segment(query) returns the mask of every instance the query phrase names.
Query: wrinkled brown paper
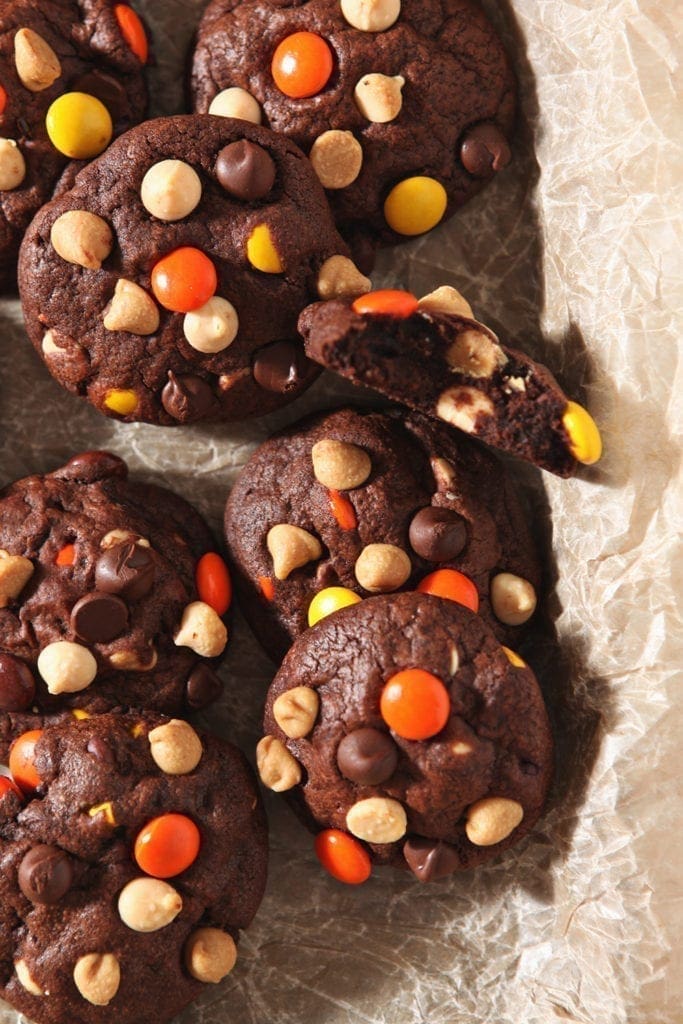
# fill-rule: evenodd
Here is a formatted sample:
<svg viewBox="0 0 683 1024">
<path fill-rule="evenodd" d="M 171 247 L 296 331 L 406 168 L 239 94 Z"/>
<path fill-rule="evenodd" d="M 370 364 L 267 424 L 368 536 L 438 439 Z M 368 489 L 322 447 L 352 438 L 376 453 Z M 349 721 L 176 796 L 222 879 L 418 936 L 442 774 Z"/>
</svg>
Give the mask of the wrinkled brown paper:
<svg viewBox="0 0 683 1024">
<path fill-rule="evenodd" d="M 272 859 L 267 896 L 253 926 L 243 938 L 236 972 L 179 1018 L 185 1024 L 602 1024 L 681 1024 L 683 1016 L 681 945 L 681 702 L 675 703 L 682 633 L 675 597 L 681 593 L 679 443 L 683 385 L 678 357 L 683 291 L 679 272 L 681 245 L 680 48 L 681 10 L 674 0 L 492 0 L 486 5 L 507 40 L 521 80 L 523 115 L 514 165 L 447 227 L 382 257 L 375 283 L 399 282 L 420 294 L 447 282 L 465 292 L 480 318 L 548 363 L 571 395 L 587 403 L 603 430 L 606 454 L 600 465 L 567 482 L 515 465 L 531 497 L 549 560 L 550 623 L 526 654 L 542 679 L 556 728 L 558 765 L 549 811 L 530 838 L 499 863 L 430 887 L 386 870 L 358 890 L 335 884 L 317 868 L 309 835 L 300 829 L 280 798 L 269 797 Z M 55 467 L 81 448 L 107 447 L 122 454 L 142 477 L 167 484 L 196 502 L 218 531 L 226 492 L 254 446 L 272 430 L 334 396 L 353 395 L 351 388 L 325 377 L 297 406 L 255 424 L 167 430 L 108 421 L 54 385 L 24 336 L 17 302 L 0 303 L 0 482 Z M 227 696 L 203 721 L 251 751 L 259 734 L 259 707 L 273 668 L 238 621 L 226 665 Z M 155 113 L 182 110 L 181 68 L 202 4 L 199 0 L 138 0 L 155 31 L 158 64 L 152 72 Z M 9 1010 L 0 1010 L 0 1024 L 24 1020 Z"/>
</svg>

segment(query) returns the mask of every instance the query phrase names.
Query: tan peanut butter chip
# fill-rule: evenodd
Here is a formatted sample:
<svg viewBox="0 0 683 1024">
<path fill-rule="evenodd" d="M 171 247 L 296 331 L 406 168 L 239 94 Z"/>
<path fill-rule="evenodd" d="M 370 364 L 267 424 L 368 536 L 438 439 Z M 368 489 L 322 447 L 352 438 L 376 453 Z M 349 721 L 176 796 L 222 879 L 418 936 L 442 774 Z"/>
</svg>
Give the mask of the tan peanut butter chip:
<svg viewBox="0 0 683 1024">
<path fill-rule="evenodd" d="M 56 336 L 54 330 L 48 330 L 44 336 L 41 345 L 41 349 L 44 356 L 47 357 L 58 355 L 62 353 L 63 349 L 56 343 L 55 338 Z"/>
<path fill-rule="evenodd" d="M 24 157 L 15 139 L 0 138 L 0 191 L 10 191 L 18 187 L 24 180 L 26 176 L 26 165 Z"/>
<path fill-rule="evenodd" d="M 262 112 L 258 101 L 247 91 L 239 87 L 231 87 L 218 93 L 211 103 L 208 112 L 213 115 L 235 118 L 248 121 L 255 124 L 262 124 Z"/>
<path fill-rule="evenodd" d="M 491 603 L 494 613 L 499 620 L 505 624 L 515 626 L 520 625 L 528 621 L 534 613 L 537 603 L 537 597 L 535 589 L 531 583 L 523 578 L 510 573 L 499 573 L 492 579 L 490 589 Z"/>
<path fill-rule="evenodd" d="M 405 551 L 393 545 L 383 544 L 372 544 L 365 547 L 356 561 L 355 570 L 356 579 L 363 588 L 371 593 L 387 593 L 397 589 L 406 583 L 412 572 L 412 564 L 409 557 Z"/>
<path fill-rule="evenodd" d="M 259 742 L 256 749 L 257 766 L 260 778 L 263 785 L 275 792 L 284 792 L 290 790 L 301 781 L 302 773 L 300 765 L 279 739 L 271 736 L 265 736 Z"/>
<path fill-rule="evenodd" d="M 186 721 L 173 719 L 166 723 L 157 727 L 148 734 L 151 755 L 154 761 L 163 772 L 170 775 L 187 775 L 196 768 L 202 758 L 203 750 L 201 741 L 197 733 Z"/>
<path fill-rule="evenodd" d="M 441 457 L 433 457 L 430 461 L 430 463 L 437 487 L 439 492 L 447 492 L 452 491 L 456 480 L 456 474 L 453 465 L 445 459 Z"/>
<path fill-rule="evenodd" d="M 374 123 L 387 123 L 394 120 L 400 113 L 403 101 L 402 90 L 406 80 L 401 76 L 390 77 L 379 73 L 371 73 L 363 76 L 356 85 L 354 92 L 354 97 L 359 110 L 366 119 Z"/>
<path fill-rule="evenodd" d="M 214 296 L 198 309 L 187 314 L 184 319 L 183 328 L 185 337 L 189 345 L 195 350 L 205 354 L 217 353 L 229 347 L 237 336 L 239 325 L 239 318 L 234 306 L 227 300 L 218 296 Z"/>
<path fill-rule="evenodd" d="M 341 10 L 346 21 L 352 26 L 360 31 L 373 32 L 382 32 L 392 26 L 398 19 L 401 9 L 401 0 L 341 0 Z"/>
<path fill-rule="evenodd" d="M 152 297 L 141 287 L 134 282 L 124 279 L 118 279 L 113 298 L 104 311 L 103 321 L 105 329 L 112 331 L 120 331 L 142 336 L 154 334 L 160 326 L 160 312 Z"/>
<path fill-rule="evenodd" d="M 120 544 L 131 542 L 143 547 L 150 548 L 151 546 L 149 541 L 130 531 L 123 529 L 114 529 L 105 534 L 100 541 L 100 547 L 105 550 L 109 549 Z"/>
<path fill-rule="evenodd" d="M 89 269 L 98 270 L 112 252 L 114 243 L 113 234 L 107 222 L 98 216 L 87 211 L 79 210 L 72 210 L 61 215 L 54 223 L 51 229 L 51 242 L 58 255 L 67 262 Z"/>
<path fill-rule="evenodd" d="M 513 800 L 500 797 L 489 797 L 476 802 L 467 809 L 466 833 L 470 841 L 476 846 L 487 846 L 494 845 L 506 839 L 523 820 L 524 813 L 522 805 Z"/>
<path fill-rule="evenodd" d="M 30 972 L 28 965 L 25 960 L 21 959 L 14 963 L 15 972 L 20 983 L 25 990 L 36 997 L 42 997 L 46 994 L 39 984 L 35 981 Z"/>
<path fill-rule="evenodd" d="M 318 715 L 320 702 L 316 691 L 309 687 L 301 686 L 289 690 L 279 696 L 275 701 L 272 708 L 275 721 L 289 739 L 300 739 L 308 735 L 312 730 Z"/>
<path fill-rule="evenodd" d="M 324 300 L 336 298 L 354 298 L 367 293 L 371 290 L 372 286 L 370 279 L 361 274 L 355 264 L 347 256 L 335 255 L 326 260 L 321 267 L 317 279 L 317 289 L 319 297 Z"/>
<path fill-rule="evenodd" d="M 179 630 L 174 639 L 174 645 L 188 647 L 202 657 L 210 658 L 219 656 L 224 651 L 228 637 L 226 626 L 213 608 L 204 602 L 196 601 L 188 605 L 184 610 Z"/>
<path fill-rule="evenodd" d="M 186 943 L 184 955 L 185 965 L 190 974 L 200 982 L 217 984 L 231 972 L 237 960 L 237 950 L 235 942 L 230 935 L 216 928 L 201 928 L 192 934 Z"/>
<path fill-rule="evenodd" d="M 358 802 L 351 807 L 346 816 L 346 824 L 349 831 L 358 838 L 367 842 L 381 844 L 399 841 L 407 832 L 407 818 L 405 810 L 401 803 L 391 798 L 373 797 Z"/>
<path fill-rule="evenodd" d="M 147 672 L 152 670 L 156 665 L 158 661 L 158 654 L 155 648 L 150 645 L 146 651 L 130 650 L 122 650 L 114 652 L 107 658 L 109 662 L 115 669 L 139 672 Z"/>
<path fill-rule="evenodd" d="M 179 893 L 169 884 L 161 880 L 149 877 L 142 877 L 129 882 L 120 893 L 118 901 L 118 911 L 123 923 L 133 931 L 147 933 L 159 930 L 169 925 L 182 910 L 183 902 Z"/>
<path fill-rule="evenodd" d="M 350 131 L 330 130 L 320 135 L 315 141 L 309 155 L 311 163 L 323 187 L 329 189 L 342 189 L 353 183 L 360 173 L 363 161 L 363 151 L 361 145 Z"/>
<path fill-rule="evenodd" d="M 469 303 L 456 289 L 450 286 L 442 286 L 418 300 L 418 309 L 423 312 L 439 314 L 447 314 L 473 319 L 474 317 L 473 311 Z"/>
<path fill-rule="evenodd" d="M 322 545 L 312 534 L 305 530 L 289 524 L 278 524 L 269 530 L 266 541 L 268 550 L 273 560 L 273 569 L 275 577 L 279 580 L 286 580 L 293 571 L 321 557 L 323 553 Z"/>
<path fill-rule="evenodd" d="M 480 331 L 469 329 L 459 333 L 457 337 L 446 351 L 446 361 L 452 370 L 476 378 L 489 378 L 501 367 L 507 362 L 507 358 L 501 348 L 487 335 Z"/>
<path fill-rule="evenodd" d="M 165 222 L 175 222 L 183 219 L 195 210 L 202 198 L 202 184 L 197 172 L 188 164 L 180 160 L 168 159 L 155 164 L 147 171 L 143 179 L 140 191 L 141 200 L 146 210 L 155 217 Z"/>
<path fill-rule="evenodd" d="M 34 573 L 33 563 L 28 559 L 22 556 L 12 555 L 0 548 L 0 608 L 6 608 L 10 601 L 18 597 Z"/>
<path fill-rule="evenodd" d="M 57 641 L 48 645 L 40 652 L 37 662 L 38 672 L 47 685 L 49 693 L 55 695 L 82 691 L 92 683 L 97 673 L 97 663 L 91 652 L 82 645 L 69 641 Z"/>
<path fill-rule="evenodd" d="M 81 957 L 76 963 L 73 974 L 74 982 L 79 992 L 84 999 L 95 1006 L 107 1006 L 115 997 L 119 989 L 121 977 L 119 962 L 113 954 L 92 953 Z"/>
<path fill-rule="evenodd" d="M 357 445 L 332 439 L 323 439 L 314 445 L 311 454 L 315 478 L 326 488 L 342 491 L 359 487 L 364 484 L 370 475 L 372 467 L 370 458 L 366 452 Z"/>
<path fill-rule="evenodd" d="M 32 92 L 40 92 L 50 87 L 62 73 L 61 64 L 55 52 L 42 36 L 29 28 L 21 28 L 16 34 L 14 39 L 15 63 L 18 76 L 25 87 Z"/>
<path fill-rule="evenodd" d="M 437 403 L 436 412 L 439 418 L 462 430 L 467 433 L 472 433 L 476 430 L 478 417 L 483 416 L 492 416 L 494 412 L 494 407 L 491 399 L 474 388 L 463 386 L 448 389 L 442 393 Z"/>
</svg>

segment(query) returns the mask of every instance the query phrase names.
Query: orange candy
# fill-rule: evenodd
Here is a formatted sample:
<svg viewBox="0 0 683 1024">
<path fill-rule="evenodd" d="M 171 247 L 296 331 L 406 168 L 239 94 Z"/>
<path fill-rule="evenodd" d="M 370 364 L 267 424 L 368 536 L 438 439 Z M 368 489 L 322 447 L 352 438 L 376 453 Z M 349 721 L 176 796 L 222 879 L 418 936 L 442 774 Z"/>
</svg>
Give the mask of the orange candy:
<svg viewBox="0 0 683 1024">
<path fill-rule="evenodd" d="M 316 95 L 322 91 L 330 79 L 333 69 L 333 55 L 330 47 L 324 39 L 315 33 L 304 31 L 291 34 L 281 42 L 274 53 L 271 70 L 276 85 L 281 92 L 291 98 L 304 98 Z"/>
<path fill-rule="evenodd" d="M 141 20 L 137 14 L 130 6 L 123 4 L 117 4 L 113 9 L 122 34 L 131 51 L 138 57 L 142 64 L 147 63 L 149 52 L 148 41 L 144 27 Z"/>
<path fill-rule="evenodd" d="M 185 871 L 194 863 L 199 853 L 201 838 L 198 828 L 190 818 L 180 814 L 170 813 L 153 819 L 141 830 L 136 839 L 134 851 L 135 860 L 142 871 L 155 878 L 164 879 L 173 877 Z"/>
<path fill-rule="evenodd" d="M 444 728 L 450 713 L 450 699 L 445 686 L 439 678 L 421 669 L 407 669 L 396 674 L 385 684 L 380 701 L 380 711 L 385 722 L 397 735 L 410 740 L 425 740 L 435 735 Z"/>
<path fill-rule="evenodd" d="M 356 885 L 364 883 L 369 877 L 371 873 L 371 861 L 368 853 L 361 843 L 347 833 L 336 829 L 329 829 L 318 834 L 315 840 L 315 853 L 325 870 L 337 880 L 347 884 Z"/>
<path fill-rule="evenodd" d="M 232 586 L 228 567 L 222 558 L 216 553 L 210 552 L 201 557 L 197 565 L 195 575 L 197 588 L 200 599 L 211 607 L 220 616 L 224 615 L 230 606 L 232 598 Z"/>
<path fill-rule="evenodd" d="M 12 792 L 16 794 L 21 799 L 23 799 L 21 791 L 19 789 L 12 780 L 4 776 L 0 776 L 0 802 L 7 793 Z"/>
<path fill-rule="evenodd" d="M 406 319 L 418 310 L 418 299 L 411 293 L 400 290 L 393 290 L 387 289 L 369 293 L 356 299 L 352 305 L 354 312 L 361 314 L 390 316 L 399 319 Z"/>
<path fill-rule="evenodd" d="M 215 267 L 211 260 L 200 250 L 190 247 L 181 247 L 161 259 L 155 266 L 152 273 L 152 289 L 157 300 L 163 307 L 173 312 L 188 313 L 200 308 L 215 294 L 218 282 Z"/>
<path fill-rule="evenodd" d="M 434 572 L 425 577 L 419 584 L 417 588 L 418 592 L 452 600 L 464 606 L 477 613 L 479 609 L 479 598 L 476 586 L 469 578 L 456 570 L 448 569 L 442 569 Z"/>
<path fill-rule="evenodd" d="M 76 549 L 74 544 L 67 544 L 58 553 L 55 560 L 55 564 L 62 567 L 71 566 L 75 563 Z"/>
<path fill-rule="evenodd" d="M 275 594 L 275 589 L 273 581 L 271 577 L 259 577 L 258 579 L 259 587 L 264 598 L 269 602 L 274 600 Z"/>
<path fill-rule="evenodd" d="M 5 111 L 7 103 L 7 93 L 4 87 L 0 86 L 0 115 L 2 115 Z"/>
<path fill-rule="evenodd" d="M 354 508 L 349 499 L 336 490 L 329 488 L 328 493 L 330 501 L 330 506 L 335 519 L 342 530 L 349 531 L 357 528 L 357 518 Z"/>
<path fill-rule="evenodd" d="M 14 781 L 25 795 L 32 794 L 42 783 L 34 765 L 35 749 L 36 744 L 42 735 L 42 730 L 31 730 L 19 736 L 10 749 L 9 760 L 9 768 Z"/>
</svg>

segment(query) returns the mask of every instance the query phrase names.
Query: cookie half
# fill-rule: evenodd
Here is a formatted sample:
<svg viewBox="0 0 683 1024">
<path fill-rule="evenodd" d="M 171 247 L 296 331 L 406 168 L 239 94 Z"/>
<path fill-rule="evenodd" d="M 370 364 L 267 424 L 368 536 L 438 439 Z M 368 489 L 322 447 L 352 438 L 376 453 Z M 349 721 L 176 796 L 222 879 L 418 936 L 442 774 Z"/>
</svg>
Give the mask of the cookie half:
<svg viewBox="0 0 683 1024">
<path fill-rule="evenodd" d="M 239 750 L 213 736 L 199 734 L 185 722 L 149 713 L 113 713 L 73 720 L 19 736 L 9 756 L 14 779 L 0 778 L 0 996 L 37 1024 L 98 1021 L 119 1024 L 170 1020 L 209 984 L 220 981 L 235 966 L 238 932 L 251 923 L 263 895 L 267 866 L 267 827 L 252 771 Z"/>
<path fill-rule="evenodd" d="M 517 655 L 500 645 L 482 618 L 455 603 L 420 594 L 378 596 L 333 615 L 300 637 L 287 655 L 268 693 L 263 736 L 257 751 L 261 779 L 271 790 L 286 792 L 304 821 L 317 833 L 316 851 L 324 866 L 341 881 L 357 883 L 368 878 L 373 864 L 407 865 L 420 880 L 427 881 L 483 863 L 513 845 L 531 830 L 542 811 L 552 772 L 552 740 L 544 702 L 533 673 Z"/>
</svg>

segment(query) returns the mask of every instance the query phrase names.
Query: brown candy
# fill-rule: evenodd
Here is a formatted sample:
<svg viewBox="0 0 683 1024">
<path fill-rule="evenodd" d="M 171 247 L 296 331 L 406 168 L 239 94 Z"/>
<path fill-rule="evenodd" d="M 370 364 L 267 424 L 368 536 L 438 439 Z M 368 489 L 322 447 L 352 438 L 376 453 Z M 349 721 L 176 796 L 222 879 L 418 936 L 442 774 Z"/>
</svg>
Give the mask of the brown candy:
<svg viewBox="0 0 683 1024">
<path fill-rule="evenodd" d="M 258 384 L 266 390 L 277 393 L 288 393 L 298 389 L 307 375 L 310 364 L 303 351 L 302 345 L 294 341 L 279 341 L 260 349 L 255 355 L 253 366 L 253 375 Z"/>
<path fill-rule="evenodd" d="M 489 123 L 482 123 L 470 130 L 465 136 L 461 145 L 461 160 L 466 170 L 476 178 L 487 178 L 506 167 L 511 161 L 511 151 L 507 140 L 502 132 L 496 125 Z"/>
<path fill-rule="evenodd" d="M 274 162 L 265 149 L 247 140 L 241 140 L 224 147 L 217 156 L 215 171 L 218 181 L 227 192 L 241 200 L 252 201 L 264 198 L 271 190 L 275 182 L 276 170 Z"/>
<path fill-rule="evenodd" d="M 71 613 L 71 624 L 76 635 L 87 643 L 108 643 L 123 633 L 128 625 L 128 610 L 125 602 L 115 595 L 95 591 L 86 595 L 77 602 Z"/>
<path fill-rule="evenodd" d="M 189 707 L 195 710 L 200 710 L 217 699 L 222 694 L 223 684 L 220 678 L 209 666 L 201 664 L 195 668 L 187 680 L 186 689 L 186 701 Z"/>
<path fill-rule="evenodd" d="M 126 479 L 128 474 L 128 468 L 124 460 L 107 451 L 87 451 L 79 454 L 71 458 L 65 465 L 55 472 L 54 476 L 59 478 L 87 484 L 110 478 Z"/>
<path fill-rule="evenodd" d="M 149 548 L 129 541 L 113 546 L 103 553 L 97 561 L 95 575 L 97 590 L 110 594 L 116 594 L 127 600 L 139 600 L 150 592 L 154 583 L 155 573 L 154 557 Z"/>
<path fill-rule="evenodd" d="M 201 378 L 195 375 L 176 376 L 173 372 L 168 372 L 169 379 L 161 394 L 161 402 L 166 412 L 177 421 L 183 423 L 188 423 L 204 419 L 218 402 L 209 384 Z"/>
<path fill-rule="evenodd" d="M 340 772 L 349 780 L 363 786 L 378 785 L 391 777 L 395 770 L 398 762 L 398 748 L 389 735 L 372 728 L 361 728 L 349 734 L 341 741 L 337 750 L 337 762 Z"/>
<path fill-rule="evenodd" d="M 409 538 L 412 549 L 420 556 L 428 561 L 439 562 L 447 561 L 458 556 L 467 544 L 468 536 L 465 522 L 459 514 L 451 510 L 437 507 L 427 507 L 419 511 L 410 523 Z"/>
<path fill-rule="evenodd" d="M 11 655 L 0 653 L 0 712 L 21 712 L 27 710 L 31 705 L 35 696 L 35 681 L 31 671 L 25 663 Z"/>
<path fill-rule="evenodd" d="M 54 846 L 46 845 L 37 845 L 24 856 L 19 868 L 18 877 L 19 886 L 25 897 L 34 903 L 55 904 L 67 893 L 73 883 L 74 873 L 71 859 L 64 851 Z"/>
<path fill-rule="evenodd" d="M 429 882 L 448 876 L 459 868 L 459 859 L 456 849 L 445 842 L 426 839 L 418 837 L 411 837 L 406 842 L 403 849 L 405 859 L 413 873 L 421 882 Z"/>
</svg>

